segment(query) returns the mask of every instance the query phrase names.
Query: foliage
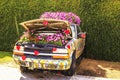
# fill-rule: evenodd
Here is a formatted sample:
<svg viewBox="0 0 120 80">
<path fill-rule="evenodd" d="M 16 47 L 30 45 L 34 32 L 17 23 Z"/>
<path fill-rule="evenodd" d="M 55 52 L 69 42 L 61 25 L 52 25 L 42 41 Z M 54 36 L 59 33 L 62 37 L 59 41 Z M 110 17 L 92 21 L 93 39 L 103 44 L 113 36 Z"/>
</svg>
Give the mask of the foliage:
<svg viewBox="0 0 120 80">
<path fill-rule="evenodd" d="M 9 62 L 13 60 L 12 57 L 12 53 L 10 52 L 1 52 L 0 50 L 0 63 Z"/>
<path fill-rule="evenodd" d="M 108 0 L 104 1 L 100 0 L 89 0 L 87 1 L 81 0 L 82 2 L 81 6 L 83 11 L 82 12 L 81 17 L 82 25 L 81 25 L 83 29 L 87 32 L 87 50 L 88 56 L 97 59 L 103 59 L 107 60 L 120 61 L 119 56 L 120 58 L 120 48 L 119 50 L 120 44 L 120 13 L 120 1 L 116 0 L 114 1 Z"/>
<path fill-rule="evenodd" d="M 21 26 L 18 26 L 18 23 L 28 20 L 39 18 L 39 16 L 43 13 L 47 11 L 55 12 L 57 11 L 62 12 L 60 11 L 68 12 L 72 12 L 80 16 L 81 20 L 81 28 L 85 31 L 87 32 L 87 42 L 86 46 L 87 52 L 88 53 L 87 56 L 91 58 L 102 59 L 107 60 L 120 61 L 120 36 L 120 1 L 118 0 L 43 0 L 16 0 L 0 0 L 0 33 L 0 41 L 1 47 L 0 45 L 0 50 L 9 51 L 7 50 L 12 51 L 14 44 L 18 39 L 21 34 L 24 30 Z"/>
</svg>

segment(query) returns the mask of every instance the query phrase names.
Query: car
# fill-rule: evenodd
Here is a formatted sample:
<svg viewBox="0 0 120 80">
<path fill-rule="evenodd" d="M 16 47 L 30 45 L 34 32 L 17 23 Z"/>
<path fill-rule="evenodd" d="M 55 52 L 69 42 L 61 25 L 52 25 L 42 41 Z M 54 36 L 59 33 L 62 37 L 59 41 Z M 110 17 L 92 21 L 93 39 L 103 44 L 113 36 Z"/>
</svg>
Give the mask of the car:
<svg viewBox="0 0 120 80">
<path fill-rule="evenodd" d="M 20 38 L 15 44 L 13 51 L 13 58 L 16 63 L 20 65 L 20 69 L 23 73 L 24 72 L 30 69 L 31 70 L 37 69 L 46 70 L 55 70 L 62 71 L 64 75 L 71 76 L 75 73 L 76 66 L 76 62 L 78 58 L 82 55 L 85 45 L 86 36 L 86 32 L 82 32 L 81 29 L 78 25 L 74 23 L 70 23 L 66 20 L 48 19 L 33 19 L 35 20 L 31 20 L 20 23 L 26 30 Z"/>
</svg>

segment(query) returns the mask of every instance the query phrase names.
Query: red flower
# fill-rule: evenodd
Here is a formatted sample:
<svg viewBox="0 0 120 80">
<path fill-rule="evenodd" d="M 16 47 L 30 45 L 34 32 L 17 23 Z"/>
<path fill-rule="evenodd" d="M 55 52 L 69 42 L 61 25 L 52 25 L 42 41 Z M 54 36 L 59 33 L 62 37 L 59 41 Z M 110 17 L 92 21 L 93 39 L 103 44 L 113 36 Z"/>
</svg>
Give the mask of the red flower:
<svg viewBox="0 0 120 80">
<path fill-rule="evenodd" d="M 26 56 L 24 54 L 22 57 L 22 60 L 25 60 L 26 58 Z"/>
<path fill-rule="evenodd" d="M 86 34 L 82 33 L 84 34 L 81 34 L 82 39 L 83 38 L 86 38 Z"/>
<path fill-rule="evenodd" d="M 56 48 L 51 49 L 54 51 L 55 51 L 58 49 Z"/>
<path fill-rule="evenodd" d="M 20 46 L 16 46 L 16 49 L 19 50 L 20 50 Z"/>
<path fill-rule="evenodd" d="M 67 45 L 67 48 L 70 49 L 70 45 Z"/>
<path fill-rule="evenodd" d="M 45 26 L 49 25 L 48 24 L 48 21 L 44 21 L 43 24 Z"/>
<path fill-rule="evenodd" d="M 36 56 L 40 53 L 39 52 L 35 50 L 34 52 L 34 56 L 35 54 Z"/>
<path fill-rule="evenodd" d="M 64 30 L 65 34 L 68 34 L 66 35 L 70 34 L 70 30 Z"/>
</svg>

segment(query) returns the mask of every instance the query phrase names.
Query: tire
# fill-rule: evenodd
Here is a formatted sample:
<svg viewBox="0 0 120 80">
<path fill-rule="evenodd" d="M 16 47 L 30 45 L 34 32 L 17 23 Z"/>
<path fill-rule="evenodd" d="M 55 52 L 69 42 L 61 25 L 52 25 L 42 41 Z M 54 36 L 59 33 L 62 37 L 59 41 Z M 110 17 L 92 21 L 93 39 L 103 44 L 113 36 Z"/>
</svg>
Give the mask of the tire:
<svg viewBox="0 0 120 80">
<path fill-rule="evenodd" d="M 79 66 L 83 58 L 84 58 L 83 53 L 76 59 L 76 65 Z"/>
<path fill-rule="evenodd" d="M 81 63 L 82 59 L 87 57 L 86 46 L 85 44 L 82 54 L 78 57 L 76 63 L 77 61 L 77 64 Z"/>
<path fill-rule="evenodd" d="M 23 73 L 28 72 L 28 68 L 26 67 L 20 66 L 20 71 Z"/>
<path fill-rule="evenodd" d="M 71 68 L 65 71 L 63 71 L 63 75 L 67 76 L 71 76 L 74 75 L 76 68 L 76 62 L 75 51 L 72 56 L 72 62 L 70 67 Z"/>
<path fill-rule="evenodd" d="M 86 46 L 85 44 L 84 49 L 82 55 L 83 57 L 87 57 L 87 53 Z"/>
</svg>

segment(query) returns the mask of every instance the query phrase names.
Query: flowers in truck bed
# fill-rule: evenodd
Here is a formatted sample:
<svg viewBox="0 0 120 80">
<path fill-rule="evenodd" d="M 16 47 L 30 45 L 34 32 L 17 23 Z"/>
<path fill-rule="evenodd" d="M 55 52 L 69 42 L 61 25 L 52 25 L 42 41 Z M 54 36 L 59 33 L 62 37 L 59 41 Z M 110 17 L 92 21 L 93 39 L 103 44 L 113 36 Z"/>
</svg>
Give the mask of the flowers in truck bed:
<svg viewBox="0 0 120 80">
<path fill-rule="evenodd" d="M 42 33 L 35 35 L 31 35 L 30 37 L 30 32 L 26 32 L 24 33 L 25 35 L 21 37 L 21 40 L 20 38 L 19 42 L 31 42 L 41 44 L 53 44 L 59 46 L 65 45 L 68 41 L 67 40 L 67 39 L 66 35 L 67 37 L 70 33 L 70 31 L 68 30 L 63 30 L 63 33 L 60 33 L 59 31 L 56 33 L 48 34 L 50 33 Z M 29 35 L 29 36 L 28 37 L 28 35 Z"/>
<path fill-rule="evenodd" d="M 53 19 L 66 20 L 70 22 L 70 23 L 74 23 L 80 25 L 81 20 L 80 19 L 78 16 L 71 12 L 46 12 L 39 17 L 41 18 L 48 18 Z"/>
<path fill-rule="evenodd" d="M 38 35 L 38 39 L 39 39 L 38 43 L 45 44 L 52 44 L 56 45 L 61 46 L 67 43 L 67 41 L 65 37 L 65 36 L 62 35 L 62 33 L 55 33 L 51 35 L 46 35 L 44 34 Z"/>
</svg>

